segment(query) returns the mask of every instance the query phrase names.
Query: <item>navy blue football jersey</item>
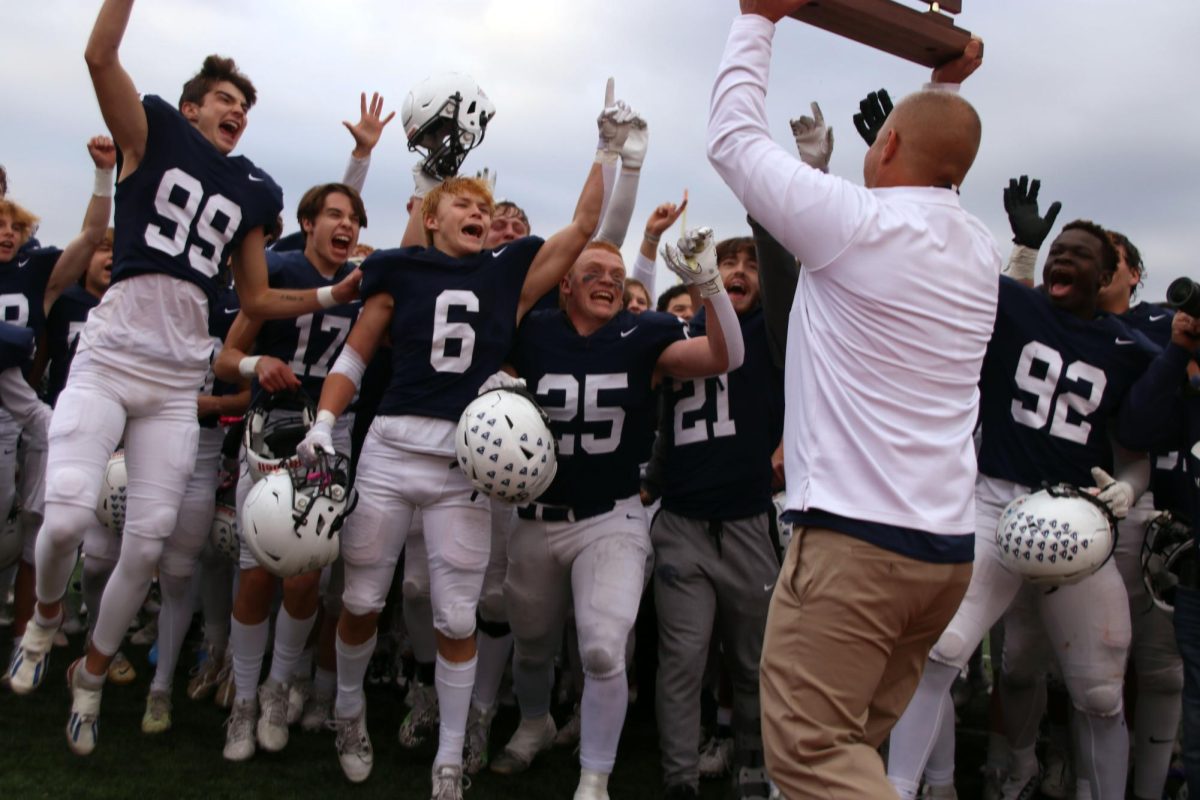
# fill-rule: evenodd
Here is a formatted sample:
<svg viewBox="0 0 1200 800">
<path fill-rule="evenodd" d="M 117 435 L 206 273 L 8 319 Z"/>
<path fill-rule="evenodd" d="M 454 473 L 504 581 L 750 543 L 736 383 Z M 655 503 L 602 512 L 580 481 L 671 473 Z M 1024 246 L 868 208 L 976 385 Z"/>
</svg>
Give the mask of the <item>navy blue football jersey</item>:
<svg viewBox="0 0 1200 800">
<path fill-rule="evenodd" d="M 550 427 L 558 443 L 557 477 L 538 501 L 584 509 L 639 493 L 639 465 L 648 459 L 657 421 L 657 395 L 652 384 L 658 359 L 667 346 L 688 336 L 684 323 L 673 316 L 650 311 L 637 316 L 623 310 L 604 326 L 586 338 L 577 333 L 564 311 L 532 311 L 521 324 L 510 361 L 551 419 Z"/>
<path fill-rule="evenodd" d="M 69 287 L 62 293 L 51 308 L 46 324 L 48 360 L 47 379 L 47 401 L 53 406 L 66 382 L 77 341 L 90 312 L 101 300 L 77 284 Z"/>
<path fill-rule="evenodd" d="M 360 292 L 364 300 L 379 292 L 390 292 L 395 304 L 390 329 L 393 356 L 391 381 L 377 409 L 380 416 L 416 415 L 457 421 L 486 379 L 500 369 L 512 345 L 520 296 L 528 269 L 544 240 L 527 236 L 496 249 L 457 260 L 433 248 L 415 247 L 376 251 L 362 263 L 363 279 Z"/>
<path fill-rule="evenodd" d="M 255 343 L 255 354 L 275 357 L 288 364 L 315 403 L 319 398 L 324 379 L 334 364 L 362 305 L 360 299 L 349 303 L 302 315 L 296 318 L 263 321 Z M 354 264 L 344 263 L 332 278 L 325 278 L 308 260 L 302 251 L 279 252 L 267 251 L 268 286 L 279 289 L 316 289 L 334 285 L 354 270 Z M 260 388 L 255 380 L 252 393 L 257 396 Z"/>
<path fill-rule="evenodd" d="M 1152 470 L 1150 487 L 1156 508 L 1187 513 L 1190 500 L 1190 490 L 1187 469 L 1187 459 L 1183 458 L 1178 450 L 1166 451 L 1151 451 L 1150 456 Z M 1130 308 L 1121 318 L 1129 327 L 1139 331 L 1161 348 L 1165 348 L 1171 339 L 1171 326 L 1174 315 L 1173 310 L 1148 303 L 1141 303 Z"/>
<path fill-rule="evenodd" d="M 173 107 L 155 95 L 146 95 L 142 102 L 148 126 L 145 154 L 134 172 L 116 184 L 113 283 L 145 273 L 162 273 L 194 283 L 204 290 L 211 305 L 219 287 L 216 278 L 219 269 L 249 230 L 275 222 L 282 207 L 282 189 L 246 157 L 223 155 Z"/>
<path fill-rule="evenodd" d="M 743 366 L 731 373 L 711 378 L 680 381 L 669 379 L 664 382 L 667 418 L 659 433 L 667 437 L 666 459 L 663 468 L 662 508 L 687 517 L 702 519 L 739 519 L 772 509 L 771 472 L 770 458 L 782 438 L 784 398 L 782 373 L 771 360 L 764 315 L 759 307 L 739 317 L 745 349 Z M 699 337 L 706 334 L 706 316 L 703 307 L 690 322 L 690 336 Z"/>
<path fill-rule="evenodd" d="M 22 251 L 9 261 L 0 265 L 0 321 L 32 329 L 36 336 L 40 336 L 45 326 L 45 290 L 54 267 L 63 252 L 56 248 L 42 248 Z"/>
<path fill-rule="evenodd" d="M 31 358 L 34 346 L 34 335 L 31 329 L 14 325 L 9 323 L 0 322 L 0 372 L 13 367 L 25 368 Z"/>
<path fill-rule="evenodd" d="M 1092 486 L 1091 468 L 1098 465 L 1111 473 L 1112 465 L 1109 424 L 1125 394 L 1159 350 L 1146 338 L 1122 323 L 1118 317 L 1101 313 L 1087 322 L 1054 307 L 1044 293 L 1001 276 L 996 323 L 982 366 L 980 419 L 983 429 L 978 468 L 982 474 L 1036 487 L 1045 481 Z"/>
</svg>

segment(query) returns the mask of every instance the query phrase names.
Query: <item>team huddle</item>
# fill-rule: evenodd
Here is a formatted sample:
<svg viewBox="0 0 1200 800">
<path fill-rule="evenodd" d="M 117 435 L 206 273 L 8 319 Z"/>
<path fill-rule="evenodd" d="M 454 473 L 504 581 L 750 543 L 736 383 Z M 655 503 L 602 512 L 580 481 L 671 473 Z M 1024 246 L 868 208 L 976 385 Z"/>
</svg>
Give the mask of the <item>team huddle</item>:
<svg viewBox="0 0 1200 800">
<path fill-rule="evenodd" d="M 64 598 L 81 553 L 87 648 L 71 666 L 67 746 L 81 756 L 99 747 L 102 690 L 130 669 L 120 644 L 157 582 L 156 665 L 140 727 L 149 736 L 172 728 L 175 674 L 199 597 L 206 657 L 185 692 L 229 707 L 223 756 L 234 762 L 285 749 L 291 729 L 333 730 L 337 760 L 349 782 L 367 781 L 374 763 L 365 688 L 379 641 L 400 614 L 417 665 L 399 738 L 407 747 L 434 736 L 431 797 L 461 799 L 468 773 L 522 773 L 563 735 L 551 714 L 556 662 L 565 647 L 582 676 L 575 700 L 580 772 L 575 799 L 607 798 L 629 699 L 633 633 L 644 591 L 652 591 L 657 619 L 656 711 L 665 797 L 699 797 L 702 693 L 724 684 L 719 720 L 736 798 L 809 797 L 817 774 L 828 797 L 954 797 L 954 686 L 991 630 L 999 668 L 987 765 L 989 797 L 1124 797 L 1132 761 L 1132 797 L 1161 798 L 1180 724 L 1184 673 L 1170 614 L 1187 600 L 1184 547 L 1197 492 L 1189 478 L 1187 371 L 1199 327 L 1189 310 L 1131 301 L 1145 270 L 1130 239 L 1085 220 L 1068 223 L 1050 243 L 1039 286 L 1033 268 L 1060 208 L 1038 209 L 1038 182 L 1014 181 L 1003 195 L 1017 246 L 1006 266 L 985 227 L 958 207 L 956 190 L 974 159 L 981 123 L 957 89 L 982 58 L 971 50 L 898 105 L 873 92 L 854 121 L 868 146 L 865 189 L 827 174 L 833 139 L 818 108 L 791 123 L 800 161 L 761 134 L 769 33 L 750 11 L 735 24 L 714 95 L 710 159 L 750 213 L 750 235 L 721 239 L 704 227 L 663 244 L 688 202 L 660 204 L 649 217 L 631 270 L 621 256 L 648 147 L 648 123 L 608 87 L 598 122 L 599 142 L 568 225 L 536 237 L 519 205 L 496 201 L 489 177 L 459 175 L 496 111 L 470 76 L 442 74 L 415 86 L 399 112 L 409 148 L 417 154 L 407 228 L 398 248 L 374 250 L 361 242 L 370 154 L 395 114 L 364 94 L 345 176 L 304 190 L 296 211 L 301 233 L 282 237 L 283 189 L 236 148 L 258 93 L 232 60 L 210 55 L 174 104 L 138 90 L 118 58 L 133 0 L 105 0 L 84 54 L 110 135 L 88 141 L 97 176 L 80 234 L 61 251 L 35 242 L 36 216 L 0 197 L 0 504 L 15 520 L 0 541 L 0 567 L 15 563 L 13 651 L 3 682 L 18 696 L 38 691 L 67 613 Z M 835 530 L 850 564 L 866 542 L 897 559 L 945 566 L 950 588 L 930 602 L 935 620 L 910 649 L 908 677 L 875 676 L 876 697 L 806 694 L 764 650 L 792 647 L 790 610 L 820 593 L 796 578 L 816 531 Z M 819 427 L 868 426 L 856 389 L 840 393 L 837 376 L 874 363 L 879 382 L 867 393 L 892 409 L 874 420 L 936 429 L 956 473 L 920 497 L 898 476 L 830 489 L 793 475 L 819 475 L 844 453 L 819 450 Z M 869 321 L 836 300 L 872 274 L 830 267 L 858 248 L 886 261 L 890 245 L 856 220 L 878 217 L 894 230 L 935 230 L 944 277 L 912 272 L 893 299 L 953 293 L 960 315 L 933 323 L 917 307 L 905 318 L 883 304 Z M 521 713 L 518 729 L 502 747 L 488 741 L 507 672 Z M 780 204 L 782 173 L 811 197 L 803 224 Z M 1072 706 L 1051 716 L 1044 764 L 1037 752 L 1049 686 Z M 680 283 L 650 305 L 659 255 Z M 838 330 L 857 367 L 820 347 L 821 330 Z M 898 166 L 922 135 L 937 145 L 896 181 Z M 858 764 L 880 773 L 872 786 L 829 778 Z M 923 193 L 880 212 L 878 190 Z M 919 474 L 931 453 L 912 443 L 898 447 Z M 924 340 L 922 359 L 906 362 L 893 341 Z M 1135 668 L 1136 715 L 1124 709 L 1126 668 Z M 976 365 L 964 381 L 942 367 L 956 359 Z M 846 758 L 839 723 L 866 749 Z M 905 382 L 889 382 L 888 363 L 909 369 Z M 877 754 L 891 733 L 884 778 Z"/>
</svg>

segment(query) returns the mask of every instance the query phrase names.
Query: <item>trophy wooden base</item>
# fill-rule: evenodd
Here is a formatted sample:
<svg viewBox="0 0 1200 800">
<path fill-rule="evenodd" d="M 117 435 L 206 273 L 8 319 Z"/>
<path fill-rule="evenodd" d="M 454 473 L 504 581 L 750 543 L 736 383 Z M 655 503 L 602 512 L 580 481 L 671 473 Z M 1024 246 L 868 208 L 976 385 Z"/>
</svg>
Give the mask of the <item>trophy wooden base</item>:
<svg viewBox="0 0 1200 800">
<path fill-rule="evenodd" d="M 970 32 L 956 26 L 950 17 L 935 11 L 920 11 L 891 0 L 815 0 L 791 14 L 796 19 L 916 63 L 933 68 L 960 56 L 971 37 Z M 955 13 L 962 9 L 960 0 L 948 0 L 938 4 L 943 11 Z"/>
</svg>

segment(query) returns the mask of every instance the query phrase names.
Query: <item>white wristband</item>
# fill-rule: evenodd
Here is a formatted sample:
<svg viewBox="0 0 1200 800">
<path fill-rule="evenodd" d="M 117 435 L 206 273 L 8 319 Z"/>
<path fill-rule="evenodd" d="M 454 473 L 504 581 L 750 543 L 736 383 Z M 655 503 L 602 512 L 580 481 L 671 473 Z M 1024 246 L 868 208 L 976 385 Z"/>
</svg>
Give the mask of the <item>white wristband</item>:
<svg viewBox="0 0 1200 800">
<path fill-rule="evenodd" d="M 95 180 L 93 192 L 93 196 L 111 198 L 114 193 L 113 178 L 114 172 L 114 168 L 101 168 L 97 167 L 95 170 Z"/>
<path fill-rule="evenodd" d="M 256 377 L 256 367 L 262 356 L 248 356 L 243 358 L 239 361 L 238 368 L 239 374 L 250 381 Z"/>
<path fill-rule="evenodd" d="M 316 298 L 321 308 L 326 309 L 330 308 L 339 304 L 333 297 L 333 287 L 329 286 L 321 287 L 316 290 Z"/>
<path fill-rule="evenodd" d="M 315 420 L 315 425 L 325 424 L 332 428 L 336 424 L 337 416 L 331 411 L 327 409 L 320 409 L 317 414 Z"/>
<path fill-rule="evenodd" d="M 1029 282 L 1034 280 L 1034 273 L 1039 250 L 1018 244 L 1014 244 L 1010 257 L 1003 270 L 1003 274 L 1017 281 Z"/>
<path fill-rule="evenodd" d="M 329 371 L 329 375 L 340 374 L 344 376 L 353 383 L 356 391 L 360 388 L 362 379 L 366 368 L 366 363 L 353 347 L 347 344 L 343 348 L 333 366 Z"/>
</svg>

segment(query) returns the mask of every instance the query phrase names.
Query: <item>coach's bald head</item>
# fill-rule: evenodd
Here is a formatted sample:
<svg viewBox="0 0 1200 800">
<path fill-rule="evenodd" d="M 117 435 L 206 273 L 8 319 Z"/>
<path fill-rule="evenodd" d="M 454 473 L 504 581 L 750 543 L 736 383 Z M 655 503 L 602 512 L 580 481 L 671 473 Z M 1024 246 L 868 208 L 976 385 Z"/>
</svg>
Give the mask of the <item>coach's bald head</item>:
<svg viewBox="0 0 1200 800">
<path fill-rule="evenodd" d="M 864 181 L 868 188 L 882 188 L 892 186 L 957 186 L 962 183 L 976 156 L 981 138 L 981 122 L 975 109 L 957 93 L 940 90 L 925 90 L 908 96 L 891 112 L 864 160 Z"/>
</svg>

